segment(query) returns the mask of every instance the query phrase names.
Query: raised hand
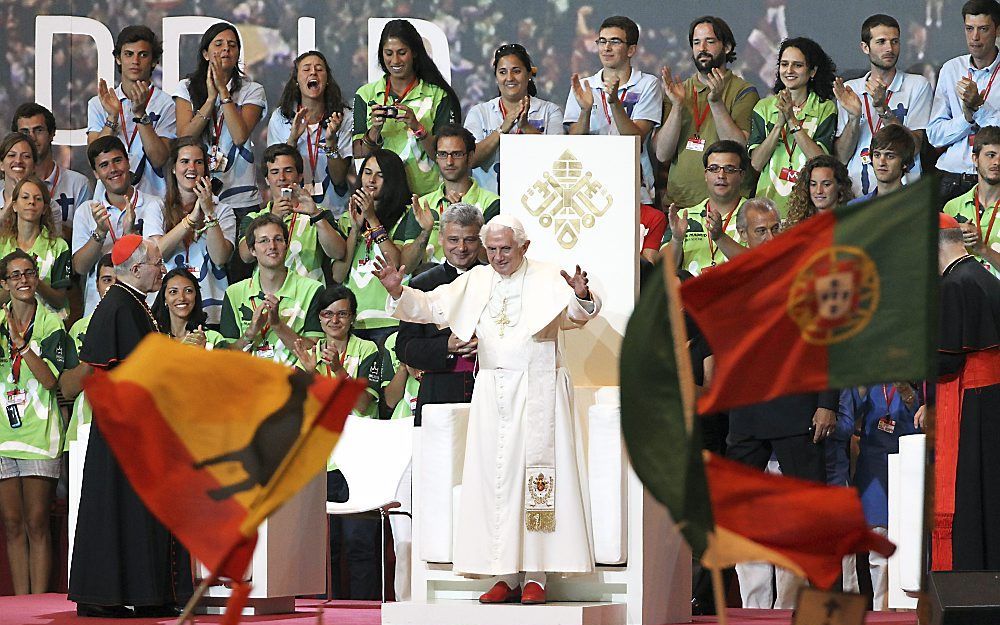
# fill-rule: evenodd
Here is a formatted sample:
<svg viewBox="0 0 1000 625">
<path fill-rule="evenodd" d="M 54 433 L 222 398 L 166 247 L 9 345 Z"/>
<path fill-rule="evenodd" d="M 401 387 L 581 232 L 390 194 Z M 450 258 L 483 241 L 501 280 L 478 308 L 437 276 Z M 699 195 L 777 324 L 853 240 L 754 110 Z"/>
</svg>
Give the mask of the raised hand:
<svg viewBox="0 0 1000 625">
<path fill-rule="evenodd" d="M 211 74 L 214 82 L 215 90 L 223 99 L 231 97 L 224 77 L 225 73 L 222 68 L 222 64 L 219 53 L 214 53 L 210 62 L 210 64 L 214 65 L 214 70 Z"/>
<path fill-rule="evenodd" d="M 199 325 L 198 328 L 192 331 L 188 332 L 182 340 L 182 344 L 191 345 L 198 347 L 204 347 L 207 341 L 206 335 L 202 326 Z"/>
<path fill-rule="evenodd" d="M 710 72 L 704 75 L 705 81 L 709 89 L 707 97 L 709 102 L 720 102 L 724 89 L 725 73 L 721 68 L 712 68 Z"/>
<path fill-rule="evenodd" d="M 101 202 L 95 201 L 90 201 L 90 209 L 95 222 L 95 228 L 97 232 L 103 236 L 107 234 L 110 229 L 110 217 L 107 209 Z"/>
<path fill-rule="evenodd" d="M 514 107 L 506 111 L 506 114 L 500 125 L 500 132 L 505 134 L 509 132 L 518 121 L 524 107 L 523 103 L 518 107 Z"/>
<path fill-rule="evenodd" d="M 578 73 L 573 73 L 571 80 L 571 88 L 577 102 L 582 110 L 588 110 L 592 108 L 594 104 L 594 96 L 588 80 L 581 81 Z"/>
<path fill-rule="evenodd" d="M 859 118 L 861 114 L 862 103 L 859 97 L 849 85 L 846 85 L 841 77 L 836 77 L 834 83 L 834 94 L 839 104 L 855 119 Z"/>
<path fill-rule="evenodd" d="M 873 106 L 880 109 L 885 107 L 888 103 L 887 91 L 888 87 L 882 80 L 870 76 L 866 82 L 866 90 L 871 97 Z"/>
<path fill-rule="evenodd" d="M 405 275 L 405 265 L 397 269 L 391 263 L 375 256 L 373 274 L 379 279 L 383 286 L 393 299 L 398 299 L 402 293 L 402 282 Z"/>
<path fill-rule="evenodd" d="M 963 105 L 967 108 L 972 109 L 978 108 L 982 103 L 982 98 L 976 83 L 967 77 L 962 77 L 958 82 L 956 86 L 956 92 Z"/>
<path fill-rule="evenodd" d="M 331 138 L 338 132 L 342 125 L 344 116 L 342 112 L 334 112 L 327 118 L 326 123 L 327 145 L 331 144 L 336 145 L 336 140 Z"/>
<path fill-rule="evenodd" d="M 275 327 L 280 324 L 279 309 L 279 299 L 273 294 L 266 294 L 264 302 L 265 310 L 267 318 L 267 322 L 270 326 Z"/>
<path fill-rule="evenodd" d="M 603 89 L 607 95 L 607 100 L 610 105 L 617 104 L 620 102 L 618 92 L 620 84 L 620 79 L 616 78 L 613 80 L 603 82 Z"/>
<path fill-rule="evenodd" d="M 196 180 L 193 190 L 197 197 L 197 201 L 195 207 L 192 212 L 199 210 L 206 220 L 213 218 L 215 209 L 211 184 L 211 177 L 207 176 L 202 176 Z"/>
<path fill-rule="evenodd" d="M 782 89 L 777 95 L 775 103 L 781 117 L 781 123 L 784 123 L 795 118 L 794 111 L 794 106 L 790 92 L 786 89 Z"/>
<path fill-rule="evenodd" d="M 710 206 L 706 210 L 706 220 L 705 222 L 708 236 L 713 241 L 717 241 L 721 236 L 723 232 L 723 220 L 720 212 L 716 209 Z"/>
<path fill-rule="evenodd" d="M 662 87 L 665 95 L 674 107 L 682 105 L 685 95 L 685 90 L 682 82 L 674 78 L 669 67 L 663 66 L 660 71 Z"/>
<path fill-rule="evenodd" d="M 292 121 L 290 131 L 289 144 L 295 146 L 302 135 L 308 129 L 308 122 L 307 118 L 308 112 L 305 107 L 301 107 L 296 112 Z"/>
<path fill-rule="evenodd" d="M 101 104 L 107 114 L 117 120 L 121 112 L 122 108 L 121 103 L 113 89 L 109 87 L 104 79 L 100 79 L 98 86 L 98 97 Z"/>
<path fill-rule="evenodd" d="M 365 209 L 362 203 L 365 194 L 363 189 L 358 189 L 352 195 L 349 201 L 348 209 L 351 219 L 352 227 L 359 230 L 364 228 L 365 218 Z"/>
<path fill-rule="evenodd" d="M 668 208 L 667 214 L 668 220 L 668 225 L 671 230 L 671 238 L 678 244 L 682 244 L 688 229 L 688 213 L 687 209 L 681 210 L 675 203 L 671 203 Z"/>
<path fill-rule="evenodd" d="M 426 232 L 431 230 L 435 223 L 435 218 L 433 213 L 426 202 L 421 202 L 418 196 L 415 193 L 412 197 L 412 208 L 414 216 L 421 228 L 421 230 Z"/>
<path fill-rule="evenodd" d="M 320 360 L 327 363 L 332 371 L 336 374 L 341 367 L 341 356 L 338 349 L 329 341 L 325 341 L 320 350 Z"/>
<path fill-rule="evenodd" d="M 295 198 L 298 202 L 293 204 L 292 211 L 301 214 L 312 216 L 318 215 L 321 210 L 316 204 L 311 195 L 302 187 L 297 185 L 293 187 L 295 194 Z"/>
<path fill-rule="evenodd" d="M 590 293 L 588 283 L 587 273 L 581 270 L 580 266 L 576 265 L 574 276 L 570 276 L 564 269 L 560 273 L 566 282 L 574 291 L 576 297 L 582 300 L 590 300 Z"/>
<path fill-rule="evenodd" d="M 218 95 L 218 91 L 216 87 L 216 80 L 215 76 L 216 70 L 216 65 L 210 58 L 208 69 L 206 76 L 206 86 L 207 94 L 206 101 L 214 107 L 215 101 Z"/>
<path fill-rule="evenodd" d="M 292 350 L 302 367 L 306 372 L 315 374 L 317 370 L 317 359 L 312 349 L 312 345 L 304 340 L 300 338 L 295 340 L 292 346 Z"/>
<path fill-rule="evenodd" d="M 137 81 L 128 85 L 123 84 L 122 88 L 131 105 L 132 115 L 139 117 L 145 116 L 146 110 L 147 100 L 149 96 L 150 83 L 145 81 Z"/>
</svg>

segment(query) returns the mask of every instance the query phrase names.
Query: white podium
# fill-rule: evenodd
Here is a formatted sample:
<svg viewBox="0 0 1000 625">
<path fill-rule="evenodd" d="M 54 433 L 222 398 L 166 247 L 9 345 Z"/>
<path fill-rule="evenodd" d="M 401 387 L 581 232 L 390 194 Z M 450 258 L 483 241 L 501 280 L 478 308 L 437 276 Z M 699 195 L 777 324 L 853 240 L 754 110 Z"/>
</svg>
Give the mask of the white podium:
<svg viewBox="0 0 1000 625">
<path fill-rule="evenodd" d="M 888 489 L 889 517 L 888 538 L 897 545 L 897 550 L 888 560 L 888 608 L 893 609 L 917 609 L 917 594 L 920 590 L 923 557 L 924 487 L 926 434 L 915 434 L 899 438 L 899 453 L 888 455 Z"/>
<path fill-rule="evenodd" d="M 453 573 L 450 560 L 453 525 L 461 488 L 467 405 L 424 406 L 423 427 L 415 428 L 413 454 L 412 601 L 385 604 L 382 609 L 383 625 L 487 625 L 496 624 L 581 625 L 585 623 L 644 625 L 691 622 L 691 553 L 666 510 L 647 493 L 628 463 L 617 419 L 618 356 L 622 337 L 638 291 L 639 213 L 638 201 L 639 145 L 637 137 L 502 135 L 500 147 L 504 171 L 501 181 L 501 211 L 519 217 L 531 242 L 527 257 L 560 265 L 572 274 L 577 263 L 588 272 L 591 286 L 603 299 L 602 313 L 582 329 L 565 333 L 561 341 L 575 387 L 575 416 L 587 449 L 591 502 L 592 517 L 597 566 L 592 574 L 560 578 L 550 574 L 546 584 L 547 604 L 539 606 L 481 605 L 476 599 L 491 586 L 491 580 L 466 578 Z M 600 458 L 611 459 L 600 467 L 594 463 Z"/>
<path fill-rule="evenodd" d="M 243 614 L 269 614 L 294 612 L 295 595 L 323 594 L 326 588 L 325 557 L 327 529 L 325 508 L 326 492 L 326 473 L 318 476 L 262 523 L 258 531 L 258 541 L 249 572 L 249 578 L 253 587 Z M 77 440 L 69 444 L 69 558 L 71 563 L 84 465 L 91 424 L 80 426 Z M 231 591 L 223 585 L 210 587 L 198 606 L 201 613 L 221 613 Z M 195 585 L 208 571 L 200 563 L 195 566 Z"/>
</svg>

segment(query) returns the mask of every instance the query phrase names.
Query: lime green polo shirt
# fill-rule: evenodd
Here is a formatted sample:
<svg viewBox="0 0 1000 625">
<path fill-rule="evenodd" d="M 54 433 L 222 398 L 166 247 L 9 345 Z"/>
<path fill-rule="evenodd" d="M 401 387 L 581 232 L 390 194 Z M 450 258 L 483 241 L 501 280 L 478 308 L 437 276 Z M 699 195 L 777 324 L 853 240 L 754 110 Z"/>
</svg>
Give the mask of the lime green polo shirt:
<svg viewBox="0 0 1000 625">
<path fill-rule="evenodd" d="M 977 219 L 975 202 L 978 183 L 967 192 L 947 202 L 943 208 L 943 212 L 954 217 L 960 221 L 975 224 Z M 994 210 L 992 206 L 981 205 L 979 209 L 983 212 L 979 215 L 981 235 L 989 248 L 996 252 L 1000 252 L 1000 214 L 990 230 L 990 223 Z M 994 267 L 983 258 L 978 256 L 978 260 L 988 268 L 994 276 L 1000 278 L 1000 268 Z M 1000 209 L 996 210 L 1000 213 Z"/>
<path fill-rule="evenodd" d="M 318 240 L 318 229 L 316 225 L 310 222 L 309 216 L 302 214 L 292 213 L 285 216 L 283 220 L 289 231 L 288 249 L 285 263 L 287 267 L 297 275 L 325 283 L 325 270 L 328 260 Z M 255 218 L 270 213 L 272 204 L 268 203 L 264 209 L 245 215 L 240 226 L 240 232 L 245 234 L 250 224 Z M 324 219 L 337 230 L 337 221 L 329 211 L 324 211 Z M 248 246 L 252 247 L 252 242 L 247 241 Z"/>
<path fill-rule="evenodd" d="M 320 338 L 324 336 L 319 323 L 318 295 L 323 288 L 322 283 L 288 271 L 284 282 L 275 295 L 279 300 L 278 315 L 291 330 L 300 336 L 308 338 Z M 259 283 L 259 269 L 256 269 L 251 277 L 228 287 L 224 297 L 220 329 L 220 333 L 230 343 L 238 341 L 252 321 L 254 307 L 259 305 L 264 296 Z M 270 358 L 279 363 L 294 366 L 298 361 L 290 346 L 283 345 L 274 329 L 268 327 L 265 336 L 256 338 L 248 353 Z M 273 354 L 266 355 L 268 349 L 273 350 Z"/>
<path fill-rule="evenodd" d="M 21 358 L 17 379 L 13 373 L 13 361 L 8 322 L 8 306 L 0 309 L 0 383 L 3 393 L 0 397 L 3 401 L 6 413 L 0 421 L 0 456 L 23 459 L 55 459 L 63 452 L 63 429 L 55 389 L 45 389 L 35 378 L 26 362 Z M 30 340 L 31 349 L 40 356 L 53 375 L 58 377 L 65 368 L 69 339 L 61 318 L 41 305 L 37 305 Z M 20 426 L 12 427 L 10 412 L 16 407 Z M 19 400 L 11 403 L 9 394 L 15 392 L 24 393 Z"/>
<path fill-rule="evenodd" d="M 708 198 L 704 175 L 704 151 L 720 139 L 711 109 L 708 105 L 708 87 L 695 75 L 684 81 L 685 97 L 683 103 L 682 117 L 675 154 L 671 162 L 666 191 L 667 195 L 666 204 L 674 203 L 683 208 L 694 206 Z M 755 87 L 741 77 L 729 71 L 724 80 L 721 99 L 736 125 L 746 133 L 750 133 L 752 112 L 760 97 Z M 744 175 L 743 195 L 750 195 L 752 175 Z M 667 119 L 672 107 L 670 100 L 664 97 L 663 121 Z M 695 118 L 695 98 L 698 106 L 697 117 L 705 116 L 699 128 Z"/>
<path fill-rule="evenodd" d="M 51 236 L 44 226 L 32 245 L 26 252 L 35 258 L 38 268 L 39 279 L 45 281 L 54 289 L 69 288 L 72 272 L 72 257 L 69 246 L 63 238 Z M 0 259 L 17 250 L 17 241 L 14 237 L 0 240 Z M 69 313 L 68 304 L 59 309 L 52 308 L 39 297 L 38 298 L 48 310 L 59 314 L 62 319 L 66 318 Z"/>
<path fill-rule="evenodd" d="M 451 204 L 445 197 L 445 188 L 443 182 L 437 189 L 421 197 L 420 201 L 430 207 L 434 213 L 435 222 L 430 235 L 429 243 L 433 248 L 433 256 L 429 259 L 439 263 L 444 262 L 443 246 L 440 241 L 440 216 Z M 470 188 L 462 197 L 462 202 L 477 206 L 483 213 L 485 222 L 489 221 L 499 213 L 500 197 L 494 193 L 481 187 L 474 179 Z M 414 240 L 421 230 L 411 209 L 406 212 L 401 220 L 400 226 L 404 227 L 406 232 L 412 232 L 415 226 L 415 232 L 412 237 L 405 239 L 406 243 Z"/>
<path fill-rule="evenodd" d="M 393 409 L 391 419 L 407 418 L 413 416 L 416 406 L 420 383 L 415 377 L 408 376 L 404 388 L 404 392 L 402 397 Z M 396 351 L 397 331 L 386 338 L 384 346 L 384 357 L 386 361 L 385 374 L 382 384 L 383 388 L 389 385 L 400 367 L 406 367 L 398 359 Z"/>
<path fill-rule="evenodd" d="M 396 326 L 399 322 L 387 314 L 385 310 L 388 293 L 374 274 L 374 261 L 376 257 L 384 260 L 378 246 L 373 244 L 369 251 L 363 237 L 359 237 L 355 246 L 345 285 L 355 294 L 358 304 L 358 309 L 354 324 L 356 329 L 369 329 Z M 410 231 L 401 219 L 393 228 L 390 236 L 399 246 L 405 242 L 404 238 Z M 349 213 L 344 213 L 339 220 L 340 232 L 350 233 L 353 226 Z M 414 220 L 418 234 L 420 229 Z M 413 235 L 411 241 L 417 236 Z"/>
<path fill-rule="evenodd" d="M 387 119 L 382 127 L 382 147 L 397 154 L 403 162 L 406 170 L 411 192 L 420 195 L 428 194 L 440 181 L 440 172 L 433 155 L 426 153 L 421 144 L 401 119 Z M 461 122 L 460 102 L 452 102 L 447 92 L 439 86 L 420 80 L 403 98 L 395 103 L 401 103 L 412 109 L 421 125 L 430 133 L 436 134 L 442 125 Z M 370 127 L 372 105 L 382 105 L 386 100 L 386 77 L 384 76 L 361 87 L 356 92 L 354 108 L 354 140 L 361 140 Z M 390 104 L 395 100 L 393 96 L 388 99 Z"/>
<path fill-rule="evenodd" d="M 709 239 L 706 224 L 707 208 L 709 201 L 707 199 L 688 209 L 688 228 L 682 245 L 683 255 L 681 267 L 688 270 L 692 275 L 698 275 L 706 268 L 721 264 L 728 260 L 724 253 Z M 739 241 L 739 234 L 736 227 L 736 220 L 739 209 L 746 202 L 746 198 L 741 198 L 737 206 L 730 214 L 723 218 L 724 232 L 730 236 L 735 241 Z M 669 242 L 672 234 L 668 229 L 664 235 L 661 251 Z"/>
<path fill-rule="evenodd" d="M 794 139 L 794 134 L 786 136 L 787 146 L 792 149 L 790 155 L 785 143 L 779 139 L 770 159 L 761 172 L 757 183 L 755 197 L 768 197 L 774 201 L 782 218 L 787 216 L 787 202 L 798 174 L 808 160 Z M 797 118 L 802 122 L 803 129 L 798 132 L 807 132 L 826 154 L 833 153 L 833 144 L 837 126 L 837 103 L 832 100 L 823 100 L 814 92 L 810 92 Z M 772 95 L 759 101 L 753 109 L 751 133 L 748 142 L 748 151 L 753 154 L 777 123 L 779 112 L 776 106 L 777 96 Z"/>
</svg>

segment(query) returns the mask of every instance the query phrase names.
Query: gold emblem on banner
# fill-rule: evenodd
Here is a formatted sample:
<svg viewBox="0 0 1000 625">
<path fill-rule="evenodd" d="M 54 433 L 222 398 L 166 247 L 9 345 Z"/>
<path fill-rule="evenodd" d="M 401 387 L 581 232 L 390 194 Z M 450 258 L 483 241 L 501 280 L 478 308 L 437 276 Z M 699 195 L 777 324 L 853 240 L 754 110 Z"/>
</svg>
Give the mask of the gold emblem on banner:
<svg viewBox="0 0 1000 625">
<path fill-rule="evenodd" d="M 533 532 L 553 532 L 555 528 L 555 518 L 554 499 L 555 477 L 553 468 L 528 467 L 527 472 L 525 522 L 526 530 Z"/>
<path fill-rule="evenodd" d="M 816 253 L 807 261 L 797 275 L 790 289 L 787 304 L 788 313 L 798 326 L 803 340 L 814 345 L 829 345 L 843 341 L 859 333 L 867 326 L 878 307 L 880 296 L 880 283 L 877 268 L 873 260 L 859 247 L 834 245 Z"/>
<path fill-rule="evenodd" d="M 579 240 L 579 234 L 583 228 L 592 228 L 599 217 L 603 216 L 611 206 L 613 201 L 609 190 L 588 171 L 584 171 L 584 165 L 570 151 L 565 150 L 555 162 L 550 172 L 546 172 L 523 193 L 521 200 L 522 205 L 532 216 L 537 217 L 540 225 L 545 228 L 552 228 L 558 243 L 565 249 L 572 249 Z"/>
</svg>

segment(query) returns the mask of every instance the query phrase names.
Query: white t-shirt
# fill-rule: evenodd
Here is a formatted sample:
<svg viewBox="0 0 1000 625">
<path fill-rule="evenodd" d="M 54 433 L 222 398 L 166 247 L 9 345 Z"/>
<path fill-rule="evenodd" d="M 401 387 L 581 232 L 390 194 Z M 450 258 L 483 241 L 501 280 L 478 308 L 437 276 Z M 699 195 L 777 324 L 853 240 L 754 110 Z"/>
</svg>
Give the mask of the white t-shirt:
<svg viewBox="0 0 1000 625">
<path fill-rule="evenodd" d="M 157 170 L 148 162 L 136 123 L 132 121 L 133 116 L 131 102 L 126 96 L 119 85 L 114 91 L 121 102 L 125 123 L 119 127 L 118 136 L 128 148 L 130 168 L 133 176 L 131 183 L 141 191 L 163 197 L 166 187 L 162 171 Z M 146 107 L 146 111 L 152 121 L 152 126 L 157 135 L 170 139 L 176 138 L 176 121 L 175 106 L 171 97 L 154 85 L 152 94 Z M 104 128 L 108 116 L 97 95 L 88 101 L 88 123 L 87 132 L 101 132 Z M 104 199 L 104 184 L 98 180 L 94 195 L 94 199 Z"/>
<path fill-rule="evenodd" d="M 470 109 L 465 121 L 465 128 L 469 130 L 478 142 L 497 130 L 501 125 L 504 117 L 500 109 L 500 96 L 476 105 Z M 562 111 L 556 104 L 533 96 L 530 101 L 527 123 L 544 134 L 564 134 Z M 499 148 L 472 171 L 472 176 L 480 186 L 494 193 L 499 193 L 499 179 L 500 173 Z"/>
<path fill-rule="evenodd" d="M 862 104 L 857 145 L 853 156 L 847 165 L 856 197 L 868 194 L 876 188 L 877 184 L 870 159 L 869 150 L 872 137 L 872 129 L 882 128 L 882 121 L 878 118 L 866 89 L 867 74 L 863 77 L 845 82 L 860 97 Z M 921 75 L 904 73 L 898 71 L 888 89 L 891 94 L 889 101 L 889 108 L 909 130 L 925 130 L 929 120 L 933 96 L 933 91 L 927 79 Z M 915 164 L 903 178 L 908 184 L 919 179 L 922 170 L 918 150 L 915 156 Z M 838 104 L 838 124 L 837 137 L 841 136 L 846 128 L 848 116 L 846 110 Z M 869 119 L 869 110 L 873 119 Z"/>
<path fill-rule="evenodd" d="M 220 151 L 227 159 L 226 170 L 212 172 L 212 176 L 223 183 L 219 198 L 235 209 L 260 206 L 260 196 L 257 183 L 253 151 L 253 129 L 245 143 L 241 146 L 235 145 L 222 117 L 221 98 L 217 96 L 214 109 L 213 120 L 208 123 L 204 136 L 209 149 L 217 143 Z M 230 93 L 236 106 L 255 105 L 262 108 L 261 119 L 265 118 L 267 111 L 267 103 L 264 88 L 258 83 L 245 79 L 239 91 Z M 178 85 L 172 97 L 183 99 L 190 103 L 189 79 L 184 79 Z M 214 136 L 213 125 L 222 120 L 220 136 L 217 140 Z"/>
<path fill-rule="evenodd" d="M 142 223 L 144 237 L 147 223 L 162 222 L 164 205 L 161 198 L 135 189 L 133 195 L 136 224 Z M 88 204 L 83 204 L 74 216 L 72 242 L 71 248 L 74 255 L 87 244 L 96 228 L 96 223 Z M 123 234 L 125 211 L 101 201 L 109 211 L 111 231 L 104 241 L 101 254 L 110 253 L 115 240 Z M 96 274 L 97 261 L 88 271 L 84 293 L 84 316 L 91 315 L 100 299 L 97 291 Z"/>
<path fill-rule="evenodd" d="M 77 207 L 91 199 L 92 195 L 88 178 L 79 172 L 61 167 L 57 164 L 50 175 L 45 181 L 49 188 L 54 219 L 60 225 L 56 227 L 61 236 L 61 223 L 72 224 Z"/>
<path fill-rule="evenodd" d="M 652 121 L 654 129 L 662 124 L 663 95 L 659 80 L 654 75 L 646 74 L 633 67 L 629 79 L 626 84 L 619 86 L 618 95 L 630 119 Z M 588 82 L 594 97 L 594 104 L 591 112 L 589 134 L 600 135 L 620 135 L 612 113 L 603 95 L 603 69 L 592 76 L 581 79 L 581 83 Z M 640 190 L 640 201 L 644 204 L 652 204 L 654 192 L 654 181 L 652 164 L 648 154 L 647 144 L 652 135 L 652 131 L 641 144 L 640 164 L 642 172 L 642 184 Z M 565 107 L 564 125 L 568 129 L 569 125 L 579 120 L 581 113 L 580 106 L 571 89 Z"/>
<path fill-rule="evenodd" d="M 313 199 L 317 204 L 330 209 L 337 218 L 346 210 L 351 188 L 345 183 L 344 195 L 337 194 L 327 169 L 327 157 L 323 148 L 327 141 L 326 131 L 317 124 L 310 126 L 300 137 L 296 146 L 303 159 L 304 168 L 303 185 L 307 189 L 318 177 L 323 184 L 324 195 L 314 195 Z M 336 136 L 337 147 L 342 157 L 350 159 L 353 157 L 353 136 L 354 118 L 351 110 L 345 107 L 343 114 L 343 120 Z M 291 120 L 284 117 L 279 109 L 275 109 L 271 115 L 268 127 L 267 142 L 269 146 L 278 143 L 285 143 L 291 134 Z M 315 169 L 312 168 L 309 154 L 310 144 L 316 159 Z M 319 149 L 314 141 L 319 131 Z"/>
<path fill-rule="evenodd" d="M 188 249 L 181 243 L 174 251 L 164 254 L 164 262 L 168 271 L 178 267 L 186 267 L 195 275 L 198 280 L 202 298 L 203 309 L 207 314 L 207 323 L 216 324 L 220 323 L 222 305 L 228 282 L 225 266 L 216 265 L 210 258 L 206 233 L 201 233 Z M 215 207 L 214 212 L 226 240 L 236 245 L 237 220 L 235 214 L 230 206 L 214 198 Z M 164 234 L 164 211 L 151 211 L 146 214 L 143 230 L 143 237 L 161 236 Z"/>
</svg>

